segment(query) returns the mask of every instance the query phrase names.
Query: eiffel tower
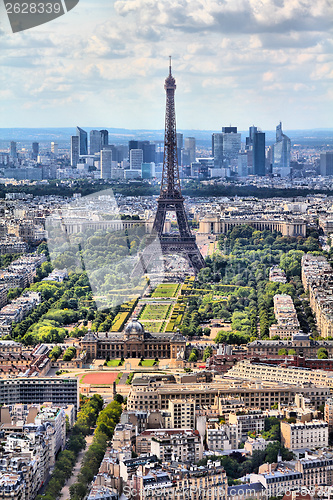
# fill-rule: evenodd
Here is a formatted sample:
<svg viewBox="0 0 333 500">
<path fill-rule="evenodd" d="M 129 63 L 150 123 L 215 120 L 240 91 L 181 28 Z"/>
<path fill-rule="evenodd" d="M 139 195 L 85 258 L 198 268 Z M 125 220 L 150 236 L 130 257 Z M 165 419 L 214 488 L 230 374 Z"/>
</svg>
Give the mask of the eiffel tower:
<svg viewBox="0 0 333 500">
<path fill-rule="evenodd" d="M 184 199 L 181 192 L 177 154 L 176 119 L 175 114 L 175 102 L 174 98 L 176 86 L 175 80 L 171 71 L 171 57 L 170 55 L 169 74 L 165 81 L 166 101 L 164 155 L 161 187 L 157 210 L 151 235 L 149 239 L 150 244 L 143 252 L 140 256 L 138 265 L 145 274 L 153 258 L 156 257 L 157 246 L 160 246 L 160 250 L 163 255 L 172 255 L 177 254 L 186 258 L 197 274 L 201 268 L 206 265 L 197 245 L 195 236 L 191 234 L 184 206 Z M 179 233 L 173 234 L 166 234 L 163 232 L 167 213 L 171 211 L 175 212 L 178 225 Z"/>
</svg>

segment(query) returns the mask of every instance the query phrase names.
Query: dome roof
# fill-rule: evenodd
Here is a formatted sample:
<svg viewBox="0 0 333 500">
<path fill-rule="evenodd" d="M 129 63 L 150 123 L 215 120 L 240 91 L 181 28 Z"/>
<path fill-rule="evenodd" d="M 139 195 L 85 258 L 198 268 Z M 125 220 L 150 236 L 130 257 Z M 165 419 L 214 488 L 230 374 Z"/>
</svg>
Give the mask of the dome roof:
<svg viewBox="0 0 333 500">
<path fill-rule="evenodd" d="M 136 319 L 138 318 L 133 317 L 132 319 L 127 325 L 125 329 L 125 333 L 130 333 L 143 334 L 144 332 L 144 328 L 142 324 Z"/>
</svg>

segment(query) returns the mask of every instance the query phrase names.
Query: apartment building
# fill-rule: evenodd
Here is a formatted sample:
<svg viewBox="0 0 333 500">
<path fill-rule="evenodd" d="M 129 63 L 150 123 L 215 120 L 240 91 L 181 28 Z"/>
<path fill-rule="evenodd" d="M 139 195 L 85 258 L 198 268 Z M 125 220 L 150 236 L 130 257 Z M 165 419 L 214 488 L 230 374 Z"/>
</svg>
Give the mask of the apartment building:
<svg viewBox="0 0 333 500">
<path fill-rule="evenodd" d="M 324 418 L 328 425 L 328 431 L 329 433 L 333 431 L 333 398 L 328 398 L 325 403 L 324 412 Z"/>
<path fill-rule="evenodd" d="M 175 429 L 180 428 L 195 429 L 195 400 L 193 399 L 189 400 L 181 399 L 175 400 L 169 400 L 169 405 L 168 410 L 170 413 L 170 417 L 166 417 L 166 427 Z"/>
<path fill-rule="evenodd" d="M 133 490 L 137 493 L 136 500 L 157 499 L 168 500 L 172 499 L 177 500 L 189 499 L 194 500 L 206 499 L 213 500 L 225 500 L 227 497 L 227 479 L 226 474 L 220 462 L 214 462 L 208 461 L 207 466 L 198 467 L 194 465 L 189 467 L 184 464 L 180 467 L 174 467 L 171 465 L 164 466 L 162 470 L 152 470 L 143 475 L 133 477 L 131 484 Z"/>
<path fill-rule="evenodd" d="M 293 349 L 296 353 L 297 356 L 301 356 L 309 358 L 316 358 L 318 349 L 322 347 L 328 350 L 329 355 L 333 356 L 333 342 L 328 340 L 322 341 L 312 340 L 309 335 L 302 333 L 293 334 L 292 340 L 256 340 L 248 344 L 247 345 L 247 351 L 248 357 L 257 356 L 278 356 L 279 351 L 284 348 L 288 350 Z"/>
<path fill-rule="evenodd" d="M 229 424 L 237 426 L 237 431 L 238 437 L 241 442 L 245 442 L 249 434 L 249 433 L 253 433 L 260 434 L 264 430 L 265 424 L 265 416 L 261 410 L 247 410 L 243 411 L 240 411 L 236 413 L 229 413 Z"/>
<path fill-rule="evenodd" d="M 254 483 L 260 482 L 265 487 L 266 498 L 280 496 L 284 496 L 285 492 L 288 491 L 298 490 L 298 489 L 302 483 L 302 473 L 289 466 L 282 463 L 277 464 L 265 464 L 259 468 L 259 474 L 251 474 L 250 481 Z M 261 467 L 266 468 L 266 471 L 261 472 Z"/>
<path fill-rule="evenodd" d="M 329 372 L 322 370 L 312 370 L 303 368 L 275 366 L 263 363 L 256 363 L 249 360 L 243 360 L 226 373 L 233 378 L 248 379 L 260 379 L 262 380 L 282 382 L 294 385 L 310 383 L 317 386 L 328 387 L 333 387 L 333 375 Z"/>
<path fill-rule="evenodd" d="M 295 468 L 298 471 L 302 473 L 303 481 L 303 485 L 308 488 L 312 488 L 317 485 L 333 485 L 333 456 L 328 454 L 313 455 L 309 455 L 306 453 L 305 457 L 300 459 L 296 461 Z"/>
<path fill-rule="evenodd" d="M 307 448 L 313 449 L 318 448 L 323 448 L 328 446 L 328 425 L 325 421 L 319 420 L 313 420 L 310 422 L 299 422 L 295 423 L 281 422 L 281 442 L 287 449 L 293 450 Z"/>
<path fill-rule="evenodd" d="M 269 335 L 271 339 L 277 336 L 281 339 L 291 339 L 294 334 L 299 332 L 300 326 L 295 308 L 293 303 L 292 296 L 285 294 L 277 294 L 273 296 L 274 308 L 274 312 L 277 323 L 272 325 L 269 330 Z"/>
<path fill-rule="evenodd" d="M 322 337 L 333 337 L 333 270 L 325 257 L 306 254 L 302 258 L 302 282 L 305 290 L 309 292 L 310 306 L 316 318 L 317 328 Z"/>
<path fill-rule="evenodd" d="M 222 424 L 220 425 L 216 423 L 213 427 L 207 428 L 206 435 L 206 441 L 208 450 L 215 452 L 224 451 L 230 450 L 238 448 L 239 443 L 240 439 L 238 432 L 238 426 L 234 424 L 232 425 Z"/>
<path fill-rule="evenodd" d="M 196 463 L 203 457 L 203 450 L 200 436 L 198 430 L 188 429 L 159 429 L 161 430 L 146 431 L 142 434 L 150 435 L 151 445 L 151 453 L 163 462 L 170 462 L 174 461 Z"/>
</svg>

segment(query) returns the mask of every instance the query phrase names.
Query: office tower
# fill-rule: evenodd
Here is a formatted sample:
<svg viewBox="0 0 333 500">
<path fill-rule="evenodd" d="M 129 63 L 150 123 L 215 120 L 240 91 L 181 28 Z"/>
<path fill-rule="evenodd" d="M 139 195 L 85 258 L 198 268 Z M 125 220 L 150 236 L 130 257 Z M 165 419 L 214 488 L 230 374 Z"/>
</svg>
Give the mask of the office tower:
<svg viewBox="0 0 333 500">
<path fill-rule="evenodd" d="M 332 176 L 333 174 L 333 152 L 326 152 L 321 154 L 320 155 L 320 175 L 325 176 Z"/>
<path fill-rule="evenodd" d="M 88 139 L 87 132 L 86 132 L 82 129 L 80 127 L 76 127 L 76 134 L 79 138 L 79 155 L 88 155 Z"/>
<path fill-rule="evenodd" d="M 100 130 L 101 140 L 101 149 L 102 149 L 109 144 L 108 130 Z"/>
<path fill-rule="evenodd" d="M 13 141 L 11 141 L 10 144 L 10 158 L 13 160 L 17 159 L 17 143 Z"/>
<path fill-rule="evenodd" d="M 184 143 L 185 154 L 189 155 L 188 156 L 188 160 L 189 164 L 196 161 L 196 139 L 193 137 L 186 137 Z"/>
<path fill-rule="evenodd" d="M 102 149 L 101 152 L 101 179 L 107 180 L 111 179 L 112 161 L 112 150 L 108 149 Z"/>
<path fill-rule="evenodd" d="M 143 161 L 144 163 L 148 163 L 155 162 L 155 158 L 156 148 L 155 143 L 151 143 L 148 141 L 140 141 L 139 144 L 139 149 L 142 149 L 143 153 Z"/>
<path fill-rule="evenodd" d="M 64 407 L 69 404 L 74 405 L 76 411 L 78 410 L 79 402 L 78 379 L 69 377 L 65 378 L 61 377 L 56 378 L 52 377 L 21 377 L 23 378 L 0 379 L 0 400 L 3 405 L 26 404 L 42 404 L 46 402 L 51 402 L 55 405 Z"/>
<path fill-rule="evenodd" d="M 183 135 L 182 133 L 178 133 L 176 134 L 177 140 L 177 155 L 178 165 L 181 165 L 181 152 L 183 148 L 184 142 Z M 163 159 L 162 160 L 163 162 Z"/>
<path fill-rule="evenodd" d="M 72 167 L 76 167 L 79 159 L 79 137 L 77 136 L 71 136 L 71 165 Z"/>
<path fill-rule="evenodd" d="M 32 159 L 36 161 L 39 153 L 39 143 L 37 142 L 33 142 L 32 145 Z"/>
<path fill-rule="evenodd" d="M 249 175 L 248 160 L 248 152 L 243 152 L 238 154 L 238 165 L 237 172 L 239 177 L 246 177 Z"/>
<path fill-rule="evenodd" d="M 261 176 L 265 176 L 265 165 L 266 161 L 265 154 L 265 133 L 259 131 L 255 131 L 253 135 L 253 171 L 254 175 Z"/>
<path fill-rule="evenodd" d="M 222 127 L 223 145 L 223 157 L 229 165 L 234 162 L 237 162 L 238 158 L 238 154 L 241 148 L 241 134 L 237 132 L 237 127 Z"/>
<path fill-rule="evenodd" d="M 143 150 L 141 149 L 131 149 L 130 152 L 130 169 L 133 170 L 141 170 L 141 168 L 143 161 Z"/>
<path fill-rule="evenodd" d="M 222 127 L 222 133 L 230 134 L 231 133 L 237 133 L 237 127 L 233 127 L 229 126 L 230 127 Z"/>
<path fill-rule="evenodd" d="M 100 152 L 101 150 L 101 135 L 100 131 L 96 130 L 91 130 L 90 133 L 90 155 L 93 155 Z"/>
<path fill-rule="evenodd" d="M 139 141 L 135 140 L 130 140 L 128 143 L 129 154 L 132 149 L 139 149 Z"/>
<path fill-rule="evenodd" d="M 51 152 L 54 157 L 57 158 L 58 154 L 58 143 L 52 142 L 51 143 Z"/>
<path fill-rule="evenodd" d="M 155 177 L 155 163 L 151 162 L 147 163 L 143 162 L 145 163 L 142 163 L 141 171 L 141 175 L 142 179 L 150 179 L 154 177 Z"/>
<path fill-rule="evenodd" d="M 214 158 L 214 167 L 217 168 L 221 168 L 223 165 L 223 134 L 221 133 L 216 133 L 212 134 L 212 155 Z"/>
<path fill-rule="evenodd" d="M 282 133 L 282 123 L 280 122 L 276 129 L 276 142 L 273 146 L 273 173 L 282 177 L 286 177 L 290 176 L 290 156 L 291 142 L 289 137 Z"/>
<path fill-rule="evenodd" d="M 108 131 L 106 130 L 91 130 L 90 133 L 90 155 L 93 155 L 98 153 L 107 146 L 108 146 Z"/>
</svg>

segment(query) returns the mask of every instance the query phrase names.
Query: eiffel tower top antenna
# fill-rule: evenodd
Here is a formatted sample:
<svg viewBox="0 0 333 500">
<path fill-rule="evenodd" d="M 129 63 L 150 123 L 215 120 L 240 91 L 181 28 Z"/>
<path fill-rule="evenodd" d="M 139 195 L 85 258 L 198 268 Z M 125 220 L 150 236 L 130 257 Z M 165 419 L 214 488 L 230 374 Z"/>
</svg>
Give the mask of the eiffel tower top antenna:
<svg viewBox="0 0 333 500">
<path fill-rule="evenodd" d="M 172 63 L 171 65 L 172 56 L 170 54 L 169 59 L 169 76 L 173 75 L 172 74 L 171 71 L 171 67 Z"/>
</svg>

